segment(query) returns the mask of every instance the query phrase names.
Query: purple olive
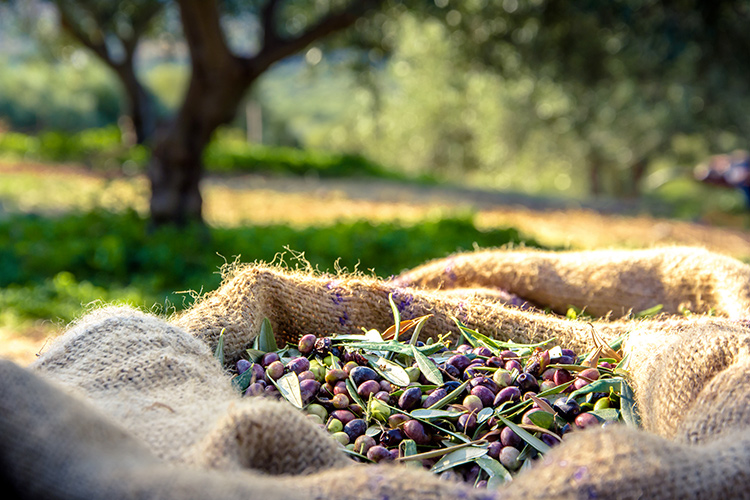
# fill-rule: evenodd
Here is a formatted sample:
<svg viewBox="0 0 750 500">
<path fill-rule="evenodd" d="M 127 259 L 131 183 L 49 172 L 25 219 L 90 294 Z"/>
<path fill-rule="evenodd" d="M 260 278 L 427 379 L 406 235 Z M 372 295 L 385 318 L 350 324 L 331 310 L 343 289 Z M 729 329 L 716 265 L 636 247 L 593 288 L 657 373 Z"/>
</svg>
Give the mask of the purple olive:
<svg viewBox="0 0 750 500">
<path fill-rule="evenodd" d="M 562 398 L 555 401 L 553 405 L 553 409 L 564 419 L 569 422 L 573 421 L 581 412 L 581 409 L 578 403 L 573 399 Z"/>
<path fill-rule="evenodd" d="M 533 375 L 524 372 L 519 375 L 516 379 L 515 383 L 524 393 L 529 392 L 535 392 L 535 393 L 539 391 L 539 387 L 538 383 L 536 379 Z"/>
<path fill-rule="evenodd" d="M 325 381 L 329 383 L 334 384 L 339 381 L 344 380 L 348 377 L 348 375 L 345 370 L 341 369 L 334 368 L 327 371 L 325 377 Z"/>
<path fill-rule="evenodd" d="M 246 371 L 251 368 L 252 364 L 249 360 L 241 359 L 237 361 L 236 366 L 237 371 L 240 375 Z"/>
<path fill-rule="evenodd" d="M 461 373 L 456 366 L 446 363 L 441 366 L 444 372 L 451 377 L 458 379 L 461 377 Z"/>
<path fill-rule="evenodd" d="M 500 353 L 500 357 L 504 360 L 509 360 L 518 358 L 518 354 L 510 350 L 505 350 Z"/>
<path fill-rule="evenodd" d="M 395 446 L 399 444 L 403 439 L 403 434 L 400 429 L 392 429 L 383 432 L 380 437 L 380 441 L 384 446 L 389 447 Z"/>
<path fill-rule="evenodd" d="M 515 386 L 509 386 L 499 391 L 495 398 L 493 402 L 493 406 L 499 406 L 504 403 L 508 401 L 515 401 L 520 400 L 521 396 L 521 392 L 519 388 Z"/>
<path fill-rule="evenodd" d="M 595 368 L 588 368 L 578 373 L 577 377 L 573 385 L 574 389 L 579 389 L 589 384 L 593 381 L 598 380 L 600 375 L 599 371 Z"/>
<path fill-rule="evenodd" d="M 461 372 L 462 372 L 470 365 L 471 361 L 468 357 L 462 354 L 456 354 L 447 360 L 446 363 L 453 366 Z"/>
<path fill-rule="evenodd" d="M 600 425 L 599 419 L 594 415 L 590 413 L 581 413 L 575 418 L 574 423 L 578 428 L 583 429 L 590 427 L 595 427 Z"/>
<path fill-rule="evenodd" d="M 409 438 L 413 440 L 419 445 L 423 445 L 429 443 L 430 438 L 426 432 L 422 423 L 416 420 L 408 420 L 401 428 L 401 429 L 405 435 Z"/>
<path fill-rule="evenodd" d="M 337 394 L 344 394 L 348 396 L 350 396 L 346 382 L 342 380 L 342 381 L 335 382 L 333 391 L 334 395 Z"/>
<path fill-rule="evenodd" d="M 493 379 L 483 375 L 483 376 L 476 377 L 471 380 L 469 386 L 473 388 L 480 385 L 486 387 L 493 393 L 493 397 L 501 389 Z"/>
<path fill-rule="evenodd" d="M 315 380 L 315 375 L 312 371 L 308 370 L 302 372 L 298 374 L 298 378 L 300 381 L 305 380 Z"/>
<path fill-rule="evenodd" d="M 300 392 L 303 402 L 307 402 L 313 398 L 318 392 L 320 388 L 320 383 L 313 379 L 307 379 L 300 381 Z"/>
<path fill-rule="evenodd" d="M 402 394 L 399 399 L 398 403 L 398 407 L 406 411 L 410 411 L 416 408 L 420 405 L 421 401 L 421 397 L 422 393 L 420 387 L 408 387 Z"/>
<path fill-rule="evenodd" d="M 521 364 L 517 360 L 513 359 L 505 362 L 505 369 L 509 371 L 515 370 L 519 373 L 523 371 L 523 368 Z"/>
<path fill-rule="evenodd" d="M 386 403 L 386 404 L 390 404 L 391 403 L 391 399 L 390 395 L 387 391 L 383 391 L 381 390 L 374 394 L 374 398 L 378 399 Z"/>
<path fill-rule="evenodd" d="M 447 396 L 447 391 L 442 388 L 437 388 L 429 394 L 422 404 L 423 408 L 428 408 L 436 403 L 446 396 Z"/>
<path fill-rule="evenodd" d="M 349 436 L 350 442 L 354 442 L 359 436 L 364 435 L 367 429 L 367 425 L 364 419 L 353 419 L 344 425 L 344 432 Z"/>
<path fill-rule="evenodd" d="M 317 337 L 312 334 L 306 334 L 299 339 L 298 344 L 298 350 L 304 355 L 308 355 L 313 351 Z"/>
<path fill-rule="evenodd" d="M 392 384 L 389 381 L 385 380 L 381 380 L 380 382 L 381 390 L 389 393 L 393 392 L 394 388 Z"/>
<path fill-rule="evenodd" d="M 274 352 L 269 352 L 262 356 L 261 364 L 264 368 L 269 366 L 272 363 L 280 360 L 278 353 Z"/>
<path fill-rule="evenodd" d="M 556 445 L 560 443 L 560 441 L 551 435 L 545 433 L 541 433 L 540 438 L 544 443 L 551 447 Z"/>
<path fill-rule="evenodd" d="M 265 386 L 258 382 L 257 382 L 250 385 L 245 392 L 245 396 L 258 396 L 264 394 Z"/>
<path fill-rule="evenodd" d="M 505 365 L 503 359 L 497 356 L 492 356 L 485 361 L 485 366 L 496 368 L 501 368 Z"/>
<path fill-rule="evenodd" d="M 296 357 L 289 361 L 287 367 L 289 370 L 299 374 L 310 369 L 310 363 L 308 359 L 304 357 Z"/>
<path fill-rule="evenodd" d="M 331 416 L 341 421 L 345 425 L 356 418 L 350 410 L 340 409 L 342 410 L 336 410 L 331 413 Z"/>
<path fill-rule="evenodd" d="M 478 385 L 471 390 L 471 394 L 479 397 L 482 403 L 483 407 L 488 407 L 492 406 L 495 398 L 495 394 L 489 389 L 485 386 L 481 385 Z"/>
<path fill-rule="evenodd" d="M 481 347 L 473 348 L 472 352 L 478 356 L 486 357 L 488 358 L 492 356 L 492 351 L 488 348 L 484 346 Z"/>
<path fill-rule="evenodd" d="M 462 344 L 456 348 L 456 352 L 463 354 L 470 352 L 472 349 L 471 345 L 466 344 Z"/>
<path fill-rule="evenodd" d="M 253 370 L 253 375 L 257 381 L 263 380 L 265 377 L 265 371 L 263 367 L 259 364 L 258 363 L 254 363 L 251 368 L 252 372 Z"/>
<path fill-rule="evenodd" d="M 363 400 L 367 400 L 371 394 L 373 395 L 380 391 L 380 385 L 377 381 L 373 380 L 366 380 L 359 385 L 357 389 L 357 393 Z"/>
<path fill-rule="evenodd" d="M 403 414 L 397 413 L 389 416 L 388 421 L 388 425 L 392 428 L 396 428 L 410 420 L 408 416 Z"/>
<path fill-rule="evenodd" d="M 354 441 L 354 452 L 366 456 L 370 448 L 371 448 L 377 444 L 375 440 L 371 437 L 366 435 L 359 435 Z"/>
<path fill-rule="evenodd" d="M 379 377 L 377 373 L 371 368 L 364 366 L 356 366 L 350 371 L 349 375 L 356 387 L 358 387 L 366 381 L 377 381 Z"/>
<path fill-rule="evenodd" d="M 500 452 L 503 447 L 503 444 L 499 441 L 494 441 L 496 442 L 491 442 L 488 446 L 488 453 L 486 454 L 492 458 L 497 459 L 499 456 Z"/>
<path fill-rule="evenodd" d="M 573 379 L 572 375 L 566 370 L 562 369 L 556 369 L 553 378 L 553 382 L 557 385 L 561 385 L 566 383 L 572 381 Z"/>
<path fill-rule="evenodd" d="M 520 449 L 523 446 L 524 442 L 510 427 L 504 427 L 501 432 L 500 439 L 501 445 L 508 447 L 508 446 L 518 448 Z"/>
<path fill-rule="evenodd" d="M 465 413 L 460 415 L 457 423 L 458 429 L 466 434 L 471 434 L 475 430 L 477 423 L 476 415 L 473 413 Z"/>
<path fill-rule="evenodd" d="M 388 449 L 380 445 L 375 445 L 370 448 L 367 453 L 367 458 L 372 461 L 377 463 L 385 461 L 390 461 L 394 459 Z"/>
</svg>

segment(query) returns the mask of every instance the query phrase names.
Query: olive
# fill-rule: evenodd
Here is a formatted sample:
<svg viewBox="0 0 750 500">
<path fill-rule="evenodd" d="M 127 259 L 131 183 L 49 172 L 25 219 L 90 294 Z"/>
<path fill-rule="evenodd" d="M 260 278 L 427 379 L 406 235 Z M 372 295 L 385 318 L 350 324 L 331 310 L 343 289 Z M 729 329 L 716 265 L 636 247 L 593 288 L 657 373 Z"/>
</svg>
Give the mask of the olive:
<svg viewBox="0 0 750 500">
<path fill-rule="evenodd" d="M 308 370 L 302 372 L 298 374 L 298 378 L 300 381 L 305 380 L 314 380 L 316 379 L 315 375 L 312 371 Z"/>
<path fill-rule="evenodd" d="M 279 361 L 273 361 L 266 369 L 266 376 L 271 379 L 276 380 L 280 378 L 284 373 L 284 365 Z"/>
<path fill-rule="evenodd" d="M 291 371 L 299 374 L 310 369 L 310 363 L 308 359 L 304 357 L 295 357 L 287 364 L 287 368 Z"/>
<path fill-rule="evenodd" d="M 411 439 L 415 441 L 415 443 L 419 445 L 423 445 L 429 443 L 430 439 L 429 435 L 425 431 L 424 427 L 422 423 L 416 420 L 409 420 L 400 428 L 406 436 Z"/>
<path fill-rule="evenodd" d="M 392 429 L 383 432 L 380 437 L 380 441 L 384 446 L 388 447 L 392 447 L 398 445 L 403 439 L 403 435 L 400 429 Z"/>
<path fill-rule="evenodd" d="M 464 354 L 471 351 L 472 347 L 468 344 L 461 344 L 456 348 L 456 352 L 463 354 Z"/>
<path fill-rule="evenodd" d="M 367 429 L 367 425 L 364 419 L 360 419 L 356 418 L 358 419 L 353 419 L 344 425 L 344 432 L 350 437 L 350 442 L 354 442 L 356 438 L 364 434 Z"/>
<path fill-rule="evenodd" d="M 251 368 L 252 364 L 249 360 L 241 359 L 237 361 L 236 366 L 237 371 L 240 375 L 246 371 Z"/>
<path fill-rule="evenodd" d="M 457 379 L 461 377 L 461 373 L 457 367 L 456 369 L 456 366 L 446 363 L 441 366 L 441 367 L 446 374 L 450 377 L 456 378 Z"/>
<path fill-rule="evenodd" d="M 403 414 L 398 413 L 388 416 L 388 425 L 392 428 L 397 428 L 402 424 L 410 420 L 409 416 Z"/>
<path fill-rule="evenodd" d="M 476 413 L 465 413 L 460 415 L 457 423 L 458 429 L 466 434 L 471 434 L 475 430 L 477 423 Z"/>
<path fill-rule="evenodd" d="M 499 406 L 504 403 L 508 401 L 515 401 L 521 399 L 521 392 L 519 388 L 515 386 L 509 386 L 499 391 L 495 398 L 493 402 L 493 406 Z"/>
<path fill-rule="evenodd" d="M 317 339 L 315 335 L 311 334 L 306 334 L 299 339 L 298 344 L 298 350 L 304 355 L 310 354 L 313 350 L 315 343 Z"/>
<path fill-rule="evenodd" d="M 327 424 L 327 428 L 328 432 L 332 434 L 338 432 L 342 432 L 343 430 L 343 425 L 342 421 L 335 418 L 331 418 Z"/>
<path fill-rule="evenodd" d="M 578 375 L 573 385 L 574 389 L 579 389 L 589 384 L 593 381 L 598 380 L 599 376 L 600 376 L 599 371 L 595 368 L 588 368 L 578 373 Z"/>
<path fill-rule="evenodd" d="M 351 402 L 346 394 L 335 394 L 330 401 L 333 407 L 337 409 L 345 409 L 349 406 Z"/>
<path fill-rule="evenodd" d="M 365 400 L 369 399 L 369 396 L 378 393 L 380 390 L 380 385 L 377 381 L 373 380 L 366 380 L 359 385 L 357 389 L 357 394 Z"/>
<path fill-rule="evenodd" d="M 524 442 L 510 427 L 504 427 L 501 432 L 500 438 L 500 442 L 503 446 L 508 447 L 514 447 L 519 449 L 523 446 Z"/>
<path fill-rule="evenodd" d="M 600 423 L 598 418 L 594 415 L 590 413 L 582 413 L 575 418 L 574 423 L 578 428 L 583 429 L 590 427 L 599 426 Z"/>
<path fill-rule="evenodd" d="M 326 420 L 328 416 L 328 412 L 326 410 L 323 406 L 316 403 L 314 403 L 307 406 L 306 409 L 307 413 L 311 414 L 315 414 L 319 416 L 322 420 Z"/>
<path fill-rule="evenodd" d="M 552 406 L 555 411 L 564 419 L 569 422 L 574 420 L 581 412 L 581 409 L 578 403 L 573 399 L 562 398 L 555 401 Z"/>
<path fill-rule="evenodd" d="M 381 390 L 374 394 L 374 398 L 378 399 L 386 403 L 386 404 L 390 404 L 391 400 L 390 394 L 386 391 Z"/>
<path fill-rule="evenodd" d="M 476 413 L 485 407 L 482 400 L 478 395 L 470 394 L 465 397 L 462 404 L 468 411 Z"/>
<path fill-rule="evenodd" d="M 422 403 L 423 408 L 428 408 L 430 407 L 442 399 L 447 396 L 446 390 L 442 388 L 437 388 L 428 395 L 426 399 Z"/>
<path fill-rule="evenodd" d="M 499 460 L 501 464 L 511 471 L 519 469 L 522 463 L 519 459 L 520 451 L 514 447 L 507 446 L 502 448 L 499 454 Z"/>
<path fill-rule="evenodd" d="M 561 369 L 556 369 L 553 378 L 555 385 L 561 385 L 571 381 L 573 378 L 571 374 L 567 370 Z"/>
<path fill-rule="evenodd" d="M 483 346 L 482 347 L 478 347 L 473 349 L 472 352 L 478 356 L 480 356 L 488 358 L 492 356 L 493 354 L 491 350 L 487 347 Z"/>
<path fill-rule="evenodd" d="M 493 375 L 493 380 L 499 388 L 507 387 L 511 385 L 513 381 L 513 377 L 509 371 L 501 368 L 495 371 Z"/>
<path fill-rule="evenodd" d="M 354 384 L 358 387 L 364 382 L 369 380 L 376 381 L 379 377 L 376 371 L 371 368 L 364 366 L 356 366 L 350 371 L 349 376 Z"/>
<path fill-rule="evenodd" d="M 500 357 L 504 360 L 509 360 L 518 358 L 518 354 L 510 350 L 505 350 L 500 353 Z"/>
<path fill-rule="evenodd" d="M 332 340 L 328 336 L 323 338 L 317 338 L 314 344 L 314 351 L 321 356 L 325 356 L 329 354 L 331 350 L 332 346 Z"/>
<path fill-rule="evenodd" d="M 461 384 L 459 382 L 455 381 L 449 381 L 444 383 L 442 387 L 448 392 L 451 392 L 458 388 Z"/>
<path fill-rule="evenodd" d="M 277 352 L 269 352 L 265 354 L 264 354 L 262 358 L 261 359 L 261 363 L 264 368 L 269 366 L 272 363 L 276 361 L 280 361 L 280 358 Z"/>
<path fill-rule="evenodd" d="M 421 389 L 418 387 L 408 387 L 402 394 L 399 399 L 398 403 L 398 407 L 406 411 L 410 411 L 418 407 L 421 402 Z"/>
<path fill-rule="evenodd" d="M 329 383 L 333 384 L 338 381 L 346 379 L 348 375 L 345 370 L 333 368 L 335 369 L 329 369 L 325 376 L 325 381 Z"/>
<path fill-rule="evenodd" d="M 256 381 L 262 381 L 265 377 L 265 371 L 263 367 L 259 364 L 258 363 L 254 363 L 251 368 L 253 372 L 253 377 L 254 377 Z"/>
<path fill-rule="evenodd" d="M 523 371 L 523 368 L 521 364 L 517 360 L 513 359 L 505 362 L 505 369 L 509 371 L 511 371 L 515 370 L 519 373 Z"/>
<path fill-rule="evenodd" d="M 264 394 L 265 386 L 258 382 L 257 382 L 250 385 L 245 392 L 245 396 L 258 396 Z"/>
<path fill-rule="evenodd" d="M 300 381 L 299 387 L 300 385 L 300 394 L 303 402 L 307 402 L 313 398 L 318 392 L 320 388 L 320 383 L 313 379 L 307 379 Z"/>
<path fill-rule="evenodd" d="M 348 410 L 342 409 L 340 410 L 332 411 L 331 415 L 335 418 L 339 420 L 345 425 L 351 421 L 355 418 L 354 414 Z"/>
<path fill-rule="evenodd" d="M 491 356 L 490 358 L 485 361 L 485 366 L 496 368 L 500 368 L 504 366 L 504 362 L 501 357 L 495 356 Z"/>
<path fill-rule="evenodd" d="M 335 432 L 330 435 L 342 445 L 345 446 L 350 442 L 348 434 L 342 431 L 338 432 Z"/>
<path fill-rule="evenodd" d="M 375 445 L 370 448 L 367 453 L 367 458 L 372 461 L 377 463 L 383 461 L 390 461 L 394 459 L 388 449 L 380 445 Z"/>
<path fill-rule="evenodd" d="M 354 441 L 354 447 L 353 451 L 362 455 L 367 455 L 369 449 L 376 445 L 376 441 L 372 437 L 365 435 L 359 435 Z"/>
<path fill-rule="evenodd" d="M 488 446 L 488 453 L 487 453 L 491 458 L 498 459 L 500 452 L 503 447 L 503 443 L 499 441 L 494 441 L 496 442 L 491 442 Z"/>
<path fill-rule="evenodd" d="M 490 407 L 493 403 L 495 398 L 495 394 L 489 389 L 483 385 L 478 385 L 471 390 L 471 395 L 478 396 L 480 399 L 483 407 Z"/>
<path fill-rule="evenodd" d="M 515 384 L 520 388 L 522 392 L 539 392 L 539 387 L 538 383 L 536 379 L 533 375 L 524 372 L 519 375 L 516 379 Z"/>
<path fill-rule="evenodd" d="M 469 365 L 471 361 L 468 357 L 462 354 L 456 354 L 447 360 L 446 363 L 455 367 L 459 372 L 463 372 Z"/>
</svg>

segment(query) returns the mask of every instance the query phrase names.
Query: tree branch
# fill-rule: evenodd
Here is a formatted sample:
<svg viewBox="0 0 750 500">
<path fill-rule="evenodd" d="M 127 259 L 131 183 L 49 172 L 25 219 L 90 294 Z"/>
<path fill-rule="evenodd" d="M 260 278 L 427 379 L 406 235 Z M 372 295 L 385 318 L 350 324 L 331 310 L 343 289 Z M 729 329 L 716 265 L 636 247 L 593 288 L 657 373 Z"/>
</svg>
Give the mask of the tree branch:
<svg viewBox="0 0 750 500">
<path fill-rule="evenodd" d="M 263 47 L 275 44 L 279 39 L 275 24 L 277 8 L 280 3 L 280 0 L 268 0 L 261 11 L 261 22 L 263 29 Z"/>
<path fill-rule="evenodd" d="M 60 13 L 61 26 L 66 31 L 83 45 L 94 53 L 110 67 L 116 68 L 116 64 L 112 59 L 106 46 L 103 39 L 99 41 L 95 41 L 84 32 L 80 28 L 71 18 L 71 14 L 65 8 L 61 2 L 57 2 L 58 9 Z"/>
<path fill-rule="evenodd" d="M 250 58 L 239 58 L 250 78 L 254 78 L 274 63 L 300 51 L 312 43 L 331 34 L 342 31 L 352 25 L 370 9 L 379 6 L 385 0 L 353 0 L 348 7 L 337 12 L 330 13 L 296 37 L 288 39 L 280 39 L 276 37 L 266 43 L 258 54 Z M 276 3 L 273 0 L 269 3 Z"/>
</svg>

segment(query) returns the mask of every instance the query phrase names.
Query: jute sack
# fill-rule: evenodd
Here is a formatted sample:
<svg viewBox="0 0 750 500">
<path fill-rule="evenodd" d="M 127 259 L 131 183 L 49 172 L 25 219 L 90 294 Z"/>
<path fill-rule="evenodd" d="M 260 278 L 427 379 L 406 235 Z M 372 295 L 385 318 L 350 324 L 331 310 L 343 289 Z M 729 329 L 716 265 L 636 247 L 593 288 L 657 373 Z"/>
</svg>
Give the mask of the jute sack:
<svg viewBox="0 0 750 500">
<path fill-rule="evenodd" d="M 722 304 L 701 301 L 723 317 L 668 317 L 645 321 L 571 321 L 507 306 L 482 289 L 448 293 L 362 277 L 317 275 L 256 266 L 237 270 L 220 289 L 171 322 L 125 308 L 103 308 L 75 324 L 27 370 L 6 362 L 0 363 L 0 489 L 21 498 L 319 498 L 338 499 L 353 498 L 749 498 L 750 332 L 740 318 L 745 297 L 721 296 Z M 633 381 L 645 430 L 611 428 L 573 433 L 532 469 L 498 491 L 474 490 L 460 484 L 442 482 L 426 472 L 406 467 L 358 465 L 343 456 L 331 439 L 288 404 L 240 397 L 230 388 L 229 377 L 215 361 L 211 350 L 219 332 L 224 328 L 231 360 L 252 343 L 263 317 L 269 317 L 281 341 L 295 339 L 299 334 L 356 331 L 360 327 L 385 329 L 391 323 L 389 293 L 405 318 L 431 313 L 429 336 L 453 330 L 452 315 L 485 333 L 526 342 L 556 336 L 564 346 L 589 347 L 592 327 L 608 339 L 630 331 L 626 348 L 631 351 Z M 652 269 L 667 265 L 671 251 L 677 256 L 669 280 L 702 297 L 714 296 L 723 279 L 741 280 L 746 267 L 735 262 L 733 274 L 717 266 L 721 273 L 709 281 L 713 266 L 728 260 L 702 251 L 692 251 L 704 263 L 698 284 L 690 280 L 695 267 L 685 256 L 690 249 L 652 251 Z M 653 295 L 649 306 L 675 298 L 679 287 L 663 284 L 670 296 Z M 578 254 L 583 267 L 601 257 L 603 253 Z M 632 259 L 643 265 L 648 253 L 632 252 Z M 585 282 L 564 285 L 582 295 Z M 558 254 L 561 265 L 570 261 L 571 254 Z M 621 255 L 613 267 L 629 261 Z M 462 289 L 478 285 L 467 279 Z M 634 308 L 625 301 L 617 307 Z"/>
</svg>

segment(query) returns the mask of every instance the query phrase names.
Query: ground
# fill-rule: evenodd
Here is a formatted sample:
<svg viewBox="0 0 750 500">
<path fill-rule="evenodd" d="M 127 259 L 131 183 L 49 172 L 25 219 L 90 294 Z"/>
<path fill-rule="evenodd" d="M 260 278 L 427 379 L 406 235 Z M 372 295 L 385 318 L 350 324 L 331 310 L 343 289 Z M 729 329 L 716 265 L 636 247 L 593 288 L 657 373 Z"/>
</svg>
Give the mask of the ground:
<svg viewBox="0 0 750 500">
<path fill-rule="evenodd" d="M 377 180 L 297 178 L 280 178 L 247 175 L 231 177 L 209 177 L 204 183 L 205 210 L 207 222 L 217 225 L 284 223 L 299 227 L 336 220 L 366 219 L 374 222 L 397 219 L 407 222 L 472 211 L 480 228 L 514 226 L 523 234 L 549 246 L 582 249 L 610 247 L 640 248 L 658 245 L 686 245 L 699 246 L 744 260 L 750 260 L 750 232 L 740 228 L 746 218 L 724 218 L 722 228 L 705 222 L 678 221 L 639 214 L 638 205 L 630 203 L 597 203 L 581 204 L 563 200 L 452 187 L 417 185 Z M 74 208 L 133 206 L 144 212 L 147 206 L 147 184 L 142 176 L 112 177 L 73 166 L 64 168 L 25 164 L 21 165 L 0 165 L 0 173 L 4 181 L 0 187 L 0 198 L 8 209 L 32 210 L 48 213 Z M 0 355 L 25 364 L 33 360 L 51 333 L 60 330 L 60 326 L 41 323 L 20 333 L 11 329 L 0 329 Z M 58 197 L 49 193 L 65 193 Z"/>
</svg>

